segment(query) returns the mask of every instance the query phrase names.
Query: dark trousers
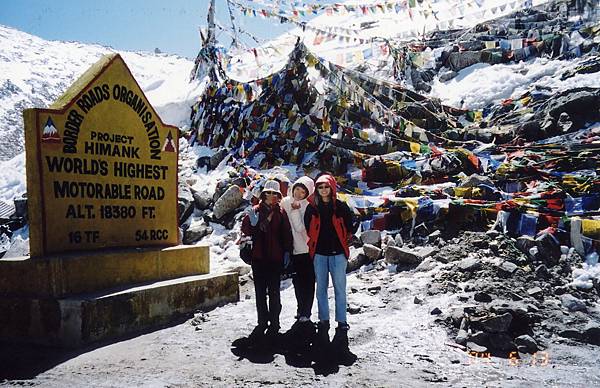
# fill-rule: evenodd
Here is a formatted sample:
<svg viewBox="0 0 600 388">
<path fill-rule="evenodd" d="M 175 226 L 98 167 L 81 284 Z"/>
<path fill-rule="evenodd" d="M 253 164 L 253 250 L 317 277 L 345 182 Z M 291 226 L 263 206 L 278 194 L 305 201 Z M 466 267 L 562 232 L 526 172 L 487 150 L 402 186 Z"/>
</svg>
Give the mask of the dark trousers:
<svg viewBox="0 0 600 388">
<path fill-rule="evenodd" d="M 281 310 L 280 291 L 281 264 L 275 263 L 260 263 L 252 263 L 252 268 L 254 281 L 256 300 L 256 305 L 258 320 L 258 324 L 265 326 L 270 322 L 270 325 L 279 328 L 279 318 Z M 267 295 L 268 297 L 268 306 L 267 303 Z"/>
<path fill-rule="evenodd" d="M 297 317 L 305 317 L 310 318 L 315 294 L 315 274 L 313 264 L 308 253 L 304 254 L 292 255 L 292 261 L 294 268 L 293 283 L 298 306 L 297 311 Z"/>
</svg>

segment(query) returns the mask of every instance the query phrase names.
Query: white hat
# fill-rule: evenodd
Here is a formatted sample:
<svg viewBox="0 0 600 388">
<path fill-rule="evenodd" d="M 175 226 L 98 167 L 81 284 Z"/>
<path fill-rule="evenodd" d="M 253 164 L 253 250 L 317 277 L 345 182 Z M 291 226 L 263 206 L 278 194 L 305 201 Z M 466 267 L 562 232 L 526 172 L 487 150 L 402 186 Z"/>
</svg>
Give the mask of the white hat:
<svg viewBox="0 0 600 388">
<path fill-rule="evenodd" d="M 280 183 L 274 180 L 267 180 L 265 183 L 261 192 L 261 198 L 264 192 L 276 192 L 279 196 L 281 199 L 282 195 L 280 189 Z"/>
</svg>

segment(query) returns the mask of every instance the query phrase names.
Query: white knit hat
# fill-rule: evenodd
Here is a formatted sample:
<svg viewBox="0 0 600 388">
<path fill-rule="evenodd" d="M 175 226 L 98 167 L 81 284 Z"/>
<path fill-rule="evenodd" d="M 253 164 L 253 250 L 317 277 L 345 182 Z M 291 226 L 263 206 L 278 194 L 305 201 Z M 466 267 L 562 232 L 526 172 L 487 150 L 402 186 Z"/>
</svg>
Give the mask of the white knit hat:
<svg viewBox="0 0 600 388">
<path fill-rule="evenodd" d="M 267 180 L 265 183 L 261 192 L 261 197 L 266 192 L 276 192 L 279 196 L 281 199 L 282 195 L 280 189 L 280 183 L 274 180 Z"/>
</svg>

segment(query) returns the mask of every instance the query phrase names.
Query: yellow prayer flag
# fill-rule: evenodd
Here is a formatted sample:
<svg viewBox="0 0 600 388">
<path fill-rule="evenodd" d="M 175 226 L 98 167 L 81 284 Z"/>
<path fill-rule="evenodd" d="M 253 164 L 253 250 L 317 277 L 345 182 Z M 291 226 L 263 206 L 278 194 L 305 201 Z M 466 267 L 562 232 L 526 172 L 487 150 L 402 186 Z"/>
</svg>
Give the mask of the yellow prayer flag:
<svg viewBox="0 0 600 388">
<path fill-rule="evenodd" d="M 420 150 L 421 148 L 419 143 L 411 142 L 410 143 L 410 148 L 411 152 L 416 153 L 420 153 Z"/>
<path fill-rule="evenodd" d="M 582 230 L 584 235 L 591 238 L 596 238 L 596 239 L 600 238 L 600 220 L 584 219 L 582 221 Z"/>
</svg>

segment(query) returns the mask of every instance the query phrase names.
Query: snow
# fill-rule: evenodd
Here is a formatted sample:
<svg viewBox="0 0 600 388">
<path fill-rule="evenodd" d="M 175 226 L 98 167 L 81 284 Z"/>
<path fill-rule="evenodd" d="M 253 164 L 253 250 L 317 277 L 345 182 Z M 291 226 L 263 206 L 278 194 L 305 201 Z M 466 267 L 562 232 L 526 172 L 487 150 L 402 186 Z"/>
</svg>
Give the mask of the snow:
<svg viewBox="0 0 600 388">
<path fill-rule="evenodd" d="M 537 58 L 533 60 L 510 64 L 499 64 L 495 65 L 483 64 L 476 64 L 460 71 L 458 76 L 446 82 L 434 81 L 430 95 L 440 98 L 443 104 L 455 107 L 469 109 L 481 109 L 491 104 L 496 104 L 505 99 L 512 98 L 517 98 L 536 87 L 550 88 L 555 92 L 563 91 L 577 87 L 597 87 L 600 83 L 600 73 L 580 74 L 565 80 L 560 80 L 560 75 L 566 71 L 575 68 L 581 63 L 581 59 L 568 62 L 543 58 Z"/>
<path fill-rule="evenodd" d="M 0 199 L 7 201 L 10 201 L 26 192 L 25 160 L 25 154 L 22 153 L 7 161 L 0 161 Z"/>
</svg>

